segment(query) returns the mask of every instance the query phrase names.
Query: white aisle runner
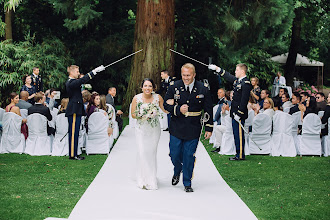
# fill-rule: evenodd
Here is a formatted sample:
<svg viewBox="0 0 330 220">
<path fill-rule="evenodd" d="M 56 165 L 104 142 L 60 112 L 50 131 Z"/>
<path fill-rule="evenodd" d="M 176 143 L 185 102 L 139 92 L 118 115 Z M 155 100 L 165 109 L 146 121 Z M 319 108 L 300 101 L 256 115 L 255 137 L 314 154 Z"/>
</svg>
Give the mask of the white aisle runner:
<svg viewBox="0 0 330 220">
<path fill-rule="evenodd" d="M 154 191 L 148 190 L 143 190 L 137 187 L 135 181 L 135 160 L 136 152 L 134 128 L 127 126 L 120 137 L 99 173 L 76 205 L 68 219 L 110 219 L 121 220 L 125 219 L 162 220 L 181 220 L 234 219 L 257 219 L 246 205 L 226 183 L 219 174 L 204 147 L 200 142 L 196 155 L 197 158 L 192 185 L 195 192 L 191 193 L 184 192 L 184 188 L 182 182 L 182 175 L 179 183 L 176 187 L 171 185 L 171 180 L 173 173 L 173 166 L 168 155 L 169 153 L 169 132 L 162 132 L 158 148 L 158 185 L 159 189 Z"/>
</svg>

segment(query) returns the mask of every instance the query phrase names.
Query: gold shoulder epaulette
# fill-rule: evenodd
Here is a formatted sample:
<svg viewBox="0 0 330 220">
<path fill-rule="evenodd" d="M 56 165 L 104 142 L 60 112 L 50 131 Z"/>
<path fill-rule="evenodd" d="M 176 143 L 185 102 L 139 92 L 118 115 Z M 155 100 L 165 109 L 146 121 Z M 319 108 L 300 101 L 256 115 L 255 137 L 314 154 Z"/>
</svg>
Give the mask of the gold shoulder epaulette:
<svg viewBox="0 0 330 220">
<path fill-rule="evenodd" d="M 208 87 L 208 84 L 206 83 L 203 84 L 205 85 L 203 86 Z"/>
<path fill-rule="evenodd" d="M 250 81 L 246 81 L 244 82 L 250 84 Z"/>
</svg>

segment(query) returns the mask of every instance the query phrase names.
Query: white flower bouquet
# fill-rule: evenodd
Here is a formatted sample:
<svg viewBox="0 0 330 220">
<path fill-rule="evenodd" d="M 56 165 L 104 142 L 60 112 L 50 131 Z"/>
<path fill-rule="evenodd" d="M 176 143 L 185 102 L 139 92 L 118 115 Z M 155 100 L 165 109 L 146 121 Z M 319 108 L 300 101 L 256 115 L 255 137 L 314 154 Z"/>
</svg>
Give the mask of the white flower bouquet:
<svg viewBox="0 0 330 220">
<path fill-rule="evenodd" d="M 137 105 L 136 111 L 135 112 L 136 118 L 137 118 L 139 123 L 141 123 L 141 124 L 146 122 L 150 124 L 153 128 L 154 127 L 156 126 L 158 122 L 158 118 L 161 117 L 162 119 L 162 115 L 159 110 L 159 107 L 153 103 L 145 103 L 139 102 Z"/>
</svg>

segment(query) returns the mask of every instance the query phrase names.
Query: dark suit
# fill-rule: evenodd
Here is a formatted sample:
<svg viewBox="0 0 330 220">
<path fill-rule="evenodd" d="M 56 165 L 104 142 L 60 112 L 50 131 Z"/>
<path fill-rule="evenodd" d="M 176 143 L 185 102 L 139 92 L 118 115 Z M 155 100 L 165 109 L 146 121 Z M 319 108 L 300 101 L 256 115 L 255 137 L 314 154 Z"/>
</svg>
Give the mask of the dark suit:
<svg viewBox="0 0 330 220">
<path fill-rule="evenodd" d="M 68 117 L 69 127 L 69 156 L 72 157 L 76 157 L 77 155 L 78 143 L 80 123 L 81 123 L 81 116 L 86 115 L 83 102 L 81 91 L 81 85 L 85 83 L 94 77 L 94 76 L 93 72 L 90 72 L 83 77 L 79 79 L 75 79 L 69 78 L 69 79 L 66 83 L 66 91 L 69 97 L 69 102 L 66 111 L 65 116 Z"/>
<path fill-rule="evenodd" d="M 164 97 L 164 95 L 167 91 L 169 86 L 172 81 L 176 81 L 176 77 L 173 77 L 169 76 L 167 83 L 166 80 L 162 79 L 161 82 L 160 88 L 155 92 L 158 94 L 159 94 Z"/>
<path fill-rule="evenodd" d="M 233 83 L 233 90 L 234 92 L 232 101 L 231 106 L 230 114 L 232 118 L 232 124 L 234 137 L 235 141 L 236 151 L 236 158 L 245 159 L 244 147 L 245 143 L 244 133 L 241 127 L 238 122 L 234 118 L 234 114 L 239 115 L 241 124 L 244 126 L 245 120 L 248 116 L 248 111 L 247 106 L 250 95 L 250 91 L 252 90 L 252 86 L 249 80 L 246 76 L 241 79 L 237 79 L 236 77 L 225 70 L 221 69 L 219 75 L 225 78 L 229 82 Z"/>
<path fill-rule="evenodd" d="M 325 124 L 325 128 L 321 130 L 321 134 L 324 135 L 328 135 L 328 120 L 330 116 L 330 105 L 329 103 L 326 107 L 324 114 L 321 120 L 322 124 Z"/>
<path fill-rule="evenodd" d="M 294 106 L 290 108 L 289 113 L 291 115 L 295 113 L 300 111 L 299 108 L 299 104 L 298 104 L 294 105 Z"/>
<path fill-rule="evenodd" d="M 326 107 L 327 107 L 327 103 L 324 101 L 320 102 L 317 102 L 316 104 L 317 108 L 317 112 L 320 111 L 325 111 Z"/>
<path fill-rule="evenodd" d="M 43 84 L 42 79 L 40 75 L 36 76 L 33 73 L 31 76 L 32 83 L 30 84 L 33 85 L 35 88 L 36 92 L 38 92 L 43 91 Z"/>
<path fill-rule="evenodd" d="M 197 147 L 202 127 L 200 122 L 203 109 L 209 114 L 210 118 L 205 125 L 205 130 L 211 132 L 213 131 L 212 106 L 212 101 L 210 93 L 207 87 L 203 85 L 203 83 L 196 81 L 191 92 L 187 91 L 182 80 L 174 82 L 172 81 L 165 96 L 164 105 L 165 109 L 171 113 L 171 122 L 169 127 L 170 137 L 170 154 L 171 160 L 174 166 L 174 175 L 178 176 L 182 170 L 183 174 L 183 182 L 184 186 L 191 186 L 191 182 L 195 159 L 195 154 Z M 184 115 L 180 112 L 180 107 L 185 104 L 189 106 L 188 113 Z M 165 102 L 169 99 L 175 99 L 175 105 L 170 105 Z"/>
<path fill-rule="evenodd" d="M 53 120 L 52 119 L 52 116 L 48 107 L 47 107 L 42 104 L 36 103 L 36 104 L 32 106 L 29 108 L 28 109 L 28 115 L 35 114 L 33 113 L 38 113 L 45 116 L 48 120 L 49 121 Z"/>
</svg>

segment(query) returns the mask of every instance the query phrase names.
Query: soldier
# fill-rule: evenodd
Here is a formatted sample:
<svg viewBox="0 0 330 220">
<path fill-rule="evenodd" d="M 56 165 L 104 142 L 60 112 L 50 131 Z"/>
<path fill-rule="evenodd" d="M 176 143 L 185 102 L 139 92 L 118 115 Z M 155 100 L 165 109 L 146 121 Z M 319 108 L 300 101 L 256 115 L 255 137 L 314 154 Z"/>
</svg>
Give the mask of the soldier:
<svg viewBox="0 0 330 220">
<path fill-rule="evenodd" d="M 234 92 L 232 101 L 231 106 L 230 114 L 232 118 L 232 124 L 234 137 L 235 141 L 236 151 L 236 157 L 230 157 L 229 160 L 245 160 L 244 145 L 245 145 L 244 132 L 241 126 L 244 126 L 245 119 L 248 117 L 248 113 L 247 106 L 251 89 L 252 91 L 252 86 L 246 75 L 247 71 L 247 66 L 244 64 L 237 64 L 235 72 L 235 76 L 231 75 L 230 73 L 215 65 L 211 64 L 207 67 L 211 70 L 215 70 L 219 75 L 223 77 L 228 81 L 232 83 L 234 87 L 233 90 Z M 239 121 L 241 124 L 240 126 Z"/>
<path fill-rule="evenodd" d="M 164 105 L 165 109 L 171 113 L 171 121 L 169 129 L 170 135 L 170 154 L 171 160 L 174 166 L 174 174 L 172 180 L 172 185 L 177 185 L 179 181 L 181 172 L 183 172 L 183 183 L 186 192 L 193 192 L 191 185 L 191 180 L 195 162 L 195 155 L 202 127 L 201 124 L 201 120 L 202 110 L 209 114 L 210 117 L 205 126 L 205 138 L 209 139 L 211 136 L 213 128 L 212 100 L 207 86 L 209 86 L 195 80 L 196 73 L 194 65 L 187 63 L 181 69 L 182 80 L 172 81 L 165 96 L 165 100 Z"/>
<path fill-rule="evenodd" d="M 38 67 L 34 67 L 33 70 L 33 74 L 31 76 L 32 81 L 32 85 L 35 87 L 36 91 L 36 93 L 41 92 L 39 91 L 43 91 L 43 84 L 41 76 L 39 74 L 40 71 Z"/>
<path fill-rule="evenodd" d="M 67 68 L 69 75 L 69 79 L 66 83 L 66 90 L 69 97 L 69 102 L 66 111 L 66 117 L 68 117 L 69 127 L 69 159 L 77 160 L 81 160 L 86 159 L 77 155 L 78 143 L 79 131 L 81 120 L 81 116 L 86 115 L 84 108 L 81 90 L 81 85 L 85 83 L 94 77 L 97 73 L 102 71 L 105 69 L 103 65 L 100 66 L 90 72 L 83 77 L 79 79 L 79 67 L 75 65 L 72 65 Z"/>
<path fill-rule="evenodd" d="M 176 77 L 173 77 L 169 76 L 169 72 L 167 70 L 163 70 L 162 72 L 161 70 L 161 79 L 162 77 L 160 89 L 156 91 L 156 93 L 161 95 L 164 99 L 164 94 L 166 93 L 171 82 L 175 81 L 176 79 Z M 170 113 L 167 115 L 168 127 L 170 123 L 171 114 L 170 116 Z M 164 130 L 164 131 L 168 131 L 168 128 Z"/>
</svg>

